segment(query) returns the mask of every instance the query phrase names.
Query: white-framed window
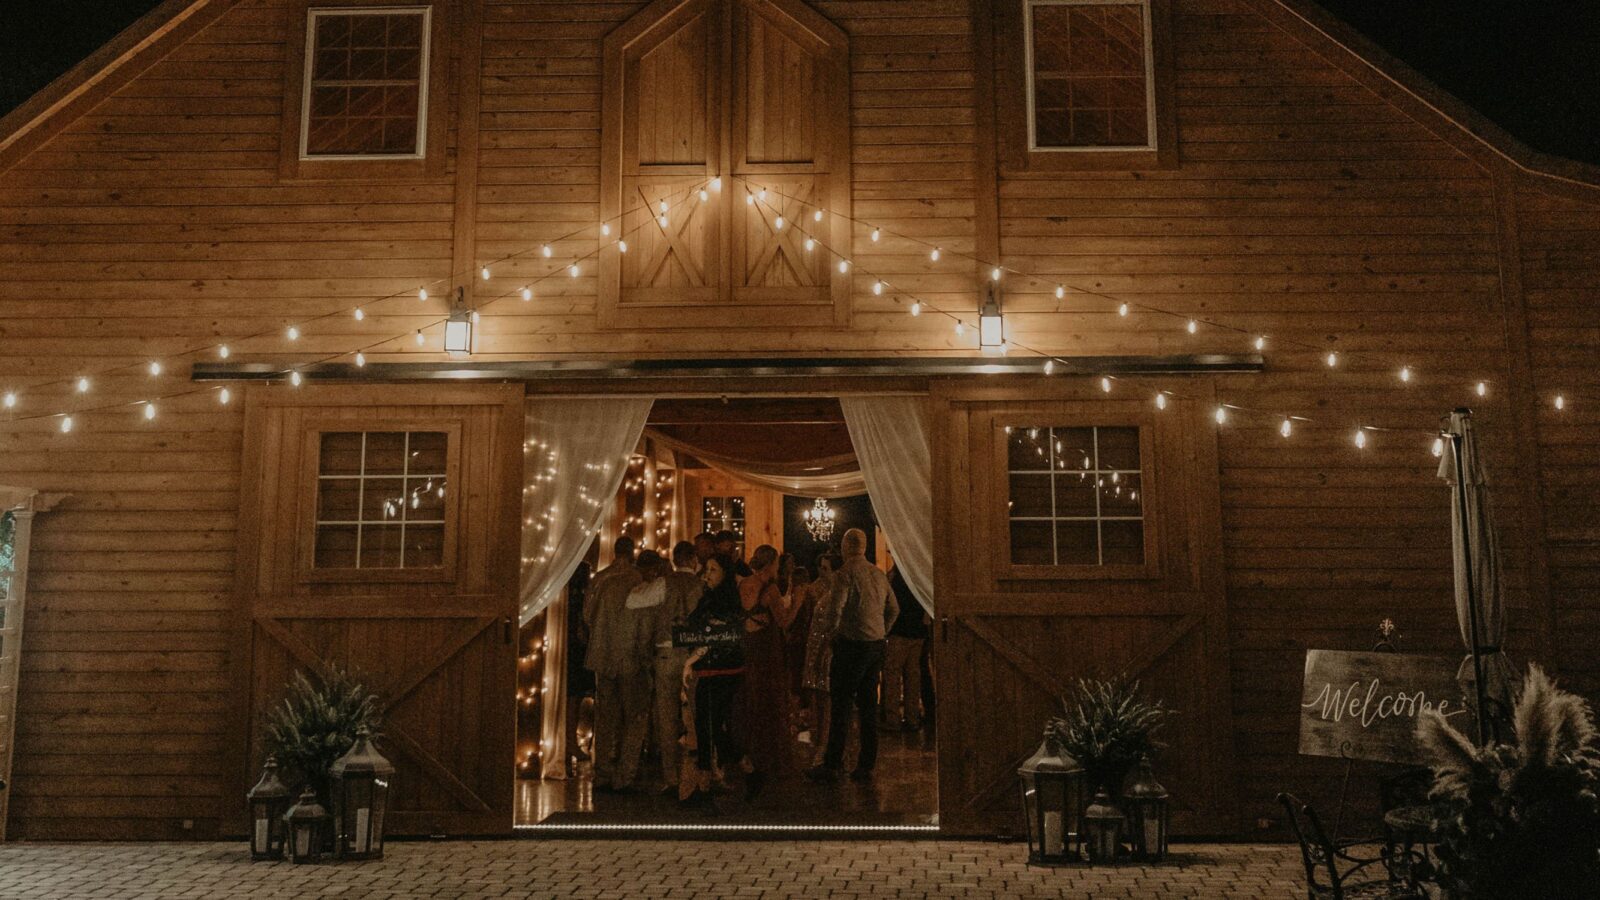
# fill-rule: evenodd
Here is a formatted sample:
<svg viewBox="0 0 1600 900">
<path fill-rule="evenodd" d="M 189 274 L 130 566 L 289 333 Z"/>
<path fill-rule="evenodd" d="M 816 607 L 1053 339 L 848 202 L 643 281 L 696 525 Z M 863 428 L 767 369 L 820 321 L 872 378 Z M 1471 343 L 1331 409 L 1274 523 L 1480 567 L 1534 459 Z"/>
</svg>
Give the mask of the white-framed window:
<svg viewBox="0 0 1600 900">
<path fill-rule="evenodd" d="M 431 20 L 431 7 L 387 7 L 321 8 L 308 9 L 299 155 L 301 159 L 420 159 L 426 156 Z"/>
<path fill-rule="evenodd" d="M 448 518 L 446 499 L 449 434 L 430 431 L 332 431 L 320 434 L 313 565 L 319 569 L 401 569 L 436 568 L 444 564 Z"/>
<path fill-rule="evenodd" d="M 1028 148 L 1032 152 L 1067 152 L 1156 149 L 1157 132 L 1153 30 L 1151 0 L 1023 0 L 1023 10 Z"/>
<path fill-rule="evenodd" d="M 1005 430 L 1009 495 L 1007 505 L 1011 564 L 1015 566 L 1077 567 L 1138 567 L 1146 564 L 1144 470 L 1139 426 L 1081 425 L 1050 427 L 1042 426 L 1011 426 Z"/>
</svg>

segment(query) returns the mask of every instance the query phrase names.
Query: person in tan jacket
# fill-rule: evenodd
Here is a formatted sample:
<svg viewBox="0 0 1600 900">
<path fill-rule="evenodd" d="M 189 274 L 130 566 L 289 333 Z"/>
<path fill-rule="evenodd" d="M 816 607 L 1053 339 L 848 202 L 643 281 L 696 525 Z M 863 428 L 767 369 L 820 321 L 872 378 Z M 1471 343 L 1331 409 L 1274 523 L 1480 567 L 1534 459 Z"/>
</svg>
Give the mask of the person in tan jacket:
<svg viewBox="0 0 1600 900">
<path fill-rule="evenodd" d="M 584 608 L 591 635 L 585 665 L 595 673 L 594 784 L 597 791 L 631 791 L 647 731 L 650 696 L 650 638 L 653 633 L 655 610 L 636 605 L 634 594 L 650 578 L 660 577 L 661 559 L 651 551 L 641 555 L 638 565 L 621 561 L 631 557 L 631 540 L 625 549 L 618 540 L 618 561 L 597 576 Z"/>
</svg>

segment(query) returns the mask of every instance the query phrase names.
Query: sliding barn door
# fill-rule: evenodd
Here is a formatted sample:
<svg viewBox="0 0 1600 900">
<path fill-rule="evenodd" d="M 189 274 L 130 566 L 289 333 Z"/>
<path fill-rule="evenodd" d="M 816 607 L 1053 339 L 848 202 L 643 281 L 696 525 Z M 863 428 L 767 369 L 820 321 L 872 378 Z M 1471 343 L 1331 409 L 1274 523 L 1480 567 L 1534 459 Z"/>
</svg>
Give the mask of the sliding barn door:
<svg viewBox="0 0 1600 900">
<path fill-rule="evenodd" d="M 249 395 L 239 556 L 239 602 L 235 641 L 235 789 L 226 796 L 228 819 L 237 820 L 244 789 L 263 759 L 263 716 L 281 700 L 293 673 L 347 669 L 378 695 L 383 715 L 382 751 L 396 764 L 387 826 L 394 834 L 471 834 L 509 831 L 512 826 L 516 603 L 523 419 L 520 387 L 332 387 L 252 389 Z"/>
<path fill-rule="evenodd" d="M 743 327 L 843 324 L 849 313 L 849 276 L 839 271 L 828 250 L 849 253 L 849 50 L 844 32 L 800 0 L 656 0 L 608 35 L 603 49 L 602 218 L 615 229 L 601 244 L 598 311 L 607 327 L 708 327 L 738 320 Z"/>
<path fill-rule="evenodd" d="M 957 388 L 936 392 L 933 403 L 936 567 L 941 827 L 953 834 L 1021 833 L 1016 767 L 1039 745 L 1046 720 L 1061 713 L 1061 702 L 1079 678 L 1127 674 L 1180 713 L 1161 736 L 1170 744 L 1156 761 L 1157 776 L 1173 793 L 1175 833 L 1232 833 L 1234 812 L 1228 802 L 1231 749 L 1215 430 L 1203 403 L 1175 398 L 1161 411 L 1131 379 L 1121 379 L 1117 391 L 1139 399 L 1114 401 L 1092 388 L 1080 395 L 1069 381 L 1035 389 Z M 1190 396 L 1204 387 L 1185 383 Z"/>
</svg>

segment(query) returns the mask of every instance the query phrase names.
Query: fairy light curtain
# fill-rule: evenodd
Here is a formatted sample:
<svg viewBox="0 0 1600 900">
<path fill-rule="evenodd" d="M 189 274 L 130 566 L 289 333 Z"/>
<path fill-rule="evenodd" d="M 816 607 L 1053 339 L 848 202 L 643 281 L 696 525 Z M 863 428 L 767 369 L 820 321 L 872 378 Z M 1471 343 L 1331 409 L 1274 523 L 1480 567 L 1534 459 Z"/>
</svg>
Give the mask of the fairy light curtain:
<svg viewBox="0 0 1600 900">
<path fill-rule="evenodd" d="M 526 414 L 524 510 L 520 618 L 523 625 L 558 598 L 595 537 L 626 475 L 629 459 L 638 444 L 653 401 L 646 399 L 539 399 L 528 401 Z"/>
<path fill-rule="evenodd" d="M 916 598 L 930 615 L 934 615 L 932 527 L 931 450 L 924 400 L 914 397 L 859 397 L 840 397 L 846 424 L 874 511 L 892 549 L 893 558 Z"/>
</svg>

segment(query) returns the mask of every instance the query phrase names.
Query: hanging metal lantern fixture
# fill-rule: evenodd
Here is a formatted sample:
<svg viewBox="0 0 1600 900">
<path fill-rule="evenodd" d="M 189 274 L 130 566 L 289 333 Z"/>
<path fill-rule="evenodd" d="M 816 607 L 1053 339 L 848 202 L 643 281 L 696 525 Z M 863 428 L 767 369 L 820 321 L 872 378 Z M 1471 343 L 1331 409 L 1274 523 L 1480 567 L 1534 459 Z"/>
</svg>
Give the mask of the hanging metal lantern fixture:
<svg viewBox="0 0 1600 900">
<path fill-rule="evenodd" d="M 363 727 L 358 730 L 355 742 L 349 751 L 331 766 L 333 810 L 335 825 L 335 854 L 342 859 L 380 859 L 383 853 L 384 823 L 389 785 L 395 767 L 373 747 L 369 730 Z"/>
<path fill-rule="evenodd" d="M 1084 813 L 1083 842 L 1089 861 L 1093 863 L 1112 863 L 1116 861 L 1121 845 L 1121 833 L 1124 822 L 1124 814 L 1113 805 L 1111 797 L 1102 787 Z"/>
<path fill-rule="evenodd" d="M 1167 853 L 1169 813 L 1169 795 L 1166 789 L 1155 780 L 1149 758 L 1145 756 L 1141 760 L 1133 781 L 1124 794 L 1129 841 L 1134 859 L 1145 861 L 1160 861 Z"/>
<path fill-rule="evenodd" d="M 247 794 L 252 824 L 251 841 L 251 857 L 255 860 L 275 860 L 283 858 L 285 849 L 286 823 L 284 819 L 294 795 L 279 777 L 279 768 L 274 756 L 268 755 L 258 782 Z"/>
<path fill-rule="evenodd" d="M 1053 737 L 1047 736 L 1036 751 L 1018 769 L 1029 850 L 1029 863 L 1054 865 L 1079 861 L 1077 841 L 1080 826 L 1079 813 L 1083 806 L 1084 771 L 1077 761 L 1062 751 Z"/>
<path fill-rule="evenodd" d="M 320 862 L 324 855 L 328 831 L 331 826 L 331 820 L 325 808 L 318 802 L 314 789 L 308 786 L 284 816 L 287 831 L 286 852 L 290 861 L 297 864 Z"/>
</svg>

